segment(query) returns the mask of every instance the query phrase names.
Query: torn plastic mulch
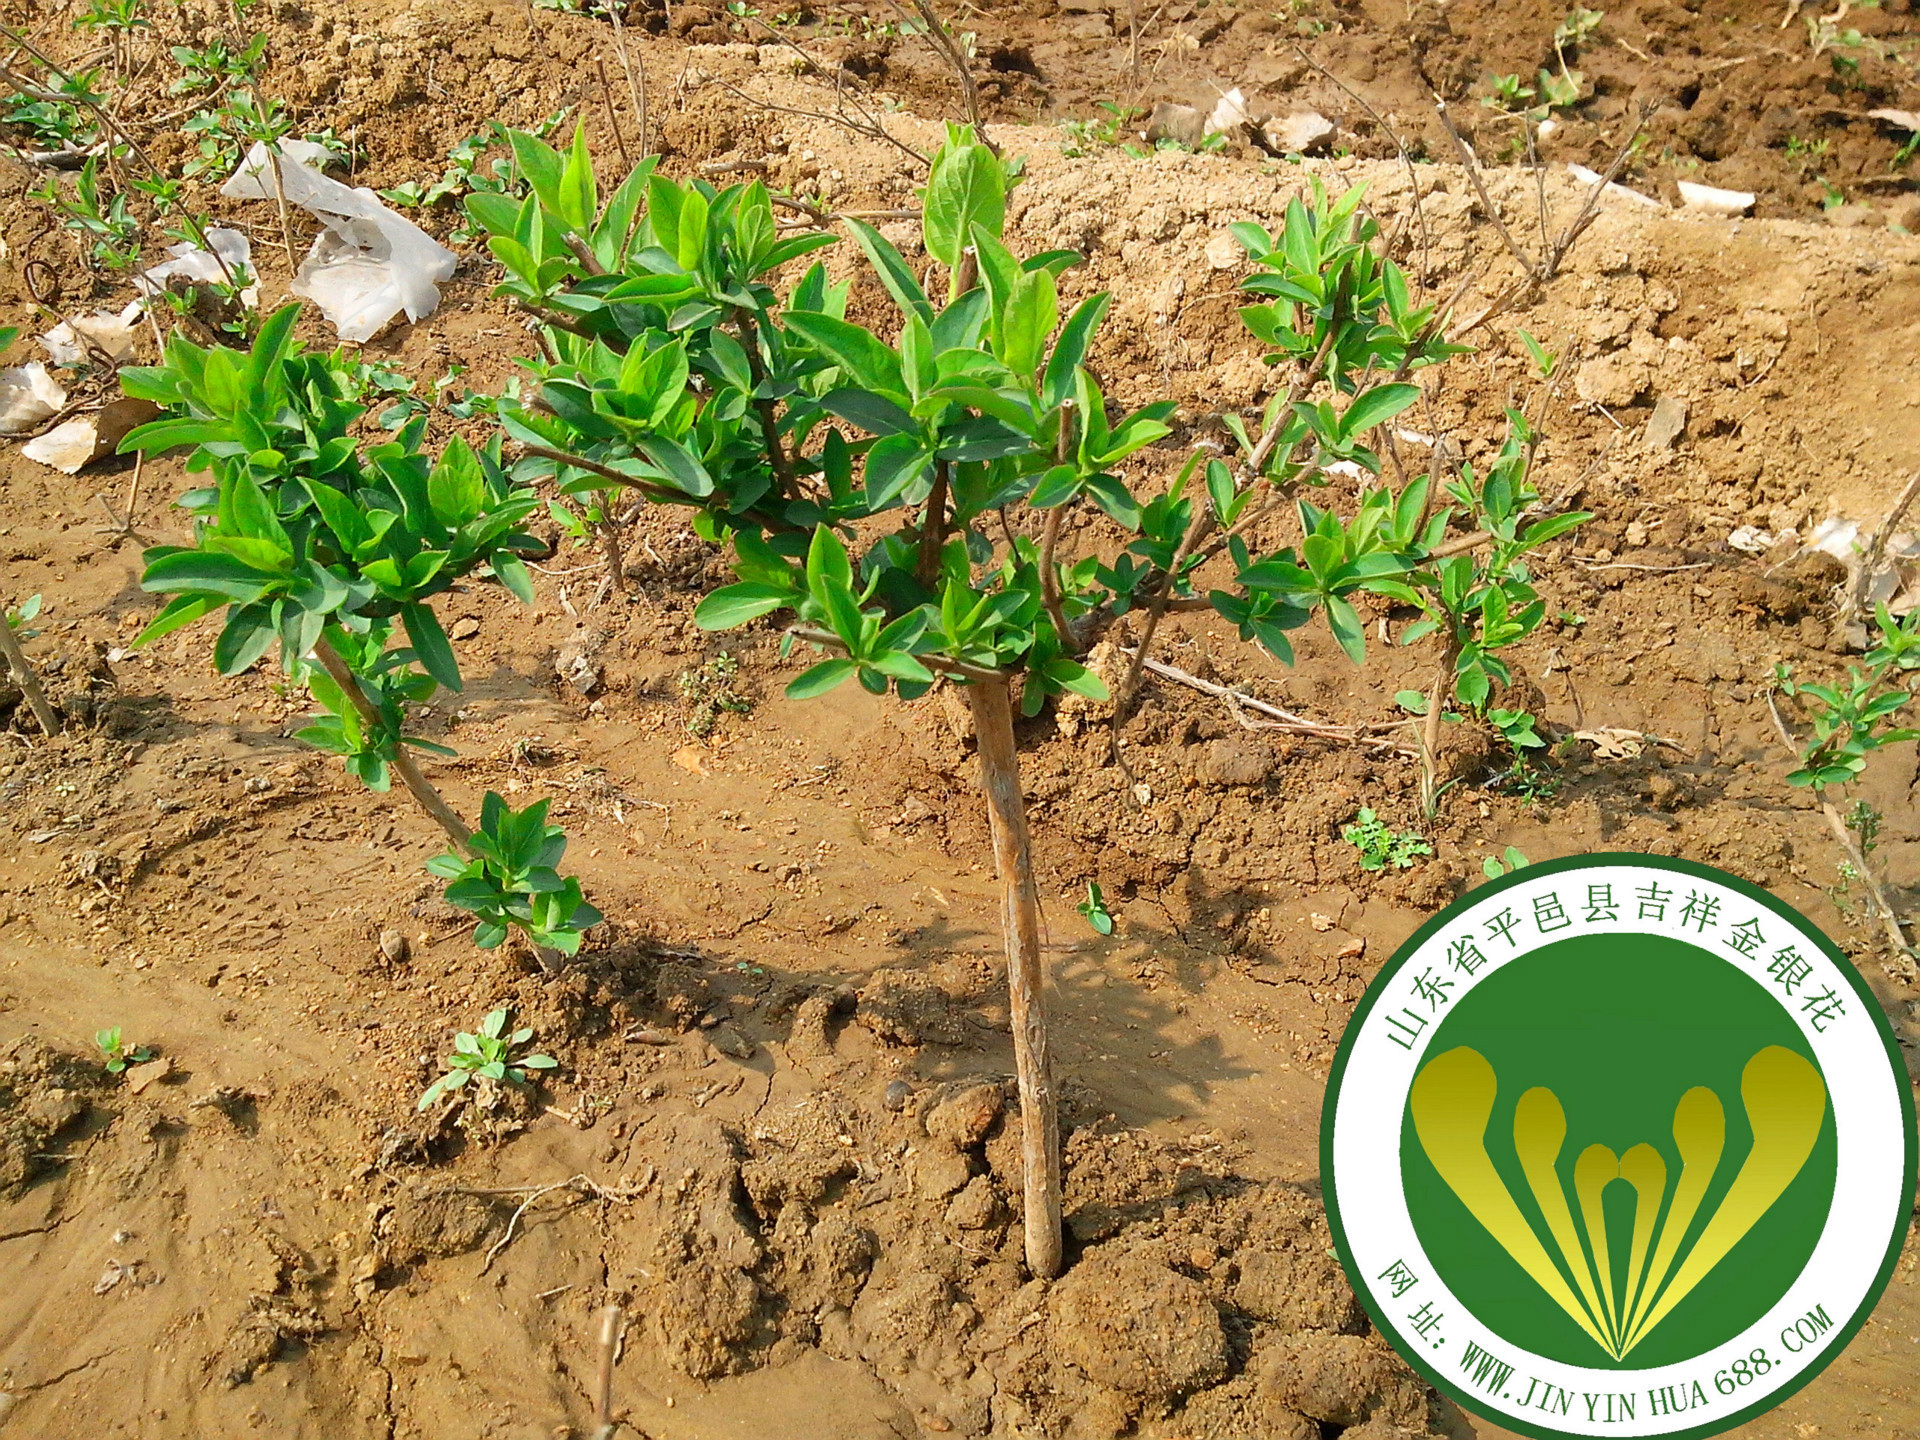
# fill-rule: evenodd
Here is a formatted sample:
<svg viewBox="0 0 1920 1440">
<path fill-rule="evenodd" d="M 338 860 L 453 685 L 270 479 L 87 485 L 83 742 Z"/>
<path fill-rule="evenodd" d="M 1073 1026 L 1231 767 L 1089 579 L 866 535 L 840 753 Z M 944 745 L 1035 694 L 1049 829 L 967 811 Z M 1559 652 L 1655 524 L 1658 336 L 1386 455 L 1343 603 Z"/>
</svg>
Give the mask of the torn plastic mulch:
<svg viewBox="0 0 1920 1440">
<path fill-rule="evenodd" d="M 329 178 L 284 150 L 278 162 L 280 184 L 287 202 L 308 211 L 326 226 L 301 264 L 290 288 L 295 295 L 315 301 L 344 341 L 368 341 L 402 310 L 415 322 L 433 313 L 440 303 L 439 284 L 452 276 L 458 258 L 416 226 L 394 212 L 366 188 L 351 188 Z M 220 192 L 230 199 L 275 199 L 274 158 L 263 143 L 257 143 Z"/>
</svg>

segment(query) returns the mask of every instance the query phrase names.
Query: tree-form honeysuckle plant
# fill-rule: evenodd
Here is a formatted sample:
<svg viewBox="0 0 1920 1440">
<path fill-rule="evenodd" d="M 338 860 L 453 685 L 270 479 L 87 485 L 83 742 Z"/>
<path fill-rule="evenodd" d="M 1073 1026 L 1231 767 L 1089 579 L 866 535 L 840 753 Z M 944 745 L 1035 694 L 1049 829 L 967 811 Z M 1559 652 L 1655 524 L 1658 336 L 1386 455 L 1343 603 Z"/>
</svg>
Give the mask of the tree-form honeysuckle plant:
<svg viewBox="0 0 1920 1440">
<path fill-rule="evenodd" d="M 1020 783 L 1014 712 L 1035 715 L 1061 691 L 1108 698 L 1080 657 L 1120 615 L 1145 610 L 1141 656 L 1168 607 L 1211 607 L 1286 662 L 1288 634 L 1321 610 L 1348 653 L 1361 657 L 1361 624 L 1348 596 L 1428 560 L 1451 515 L 1380 484 L 1379 429 L 1419 397 L 1407 374 L 1454 354 L 1431 307 L 1416 308 L 1355 192 L 1294 202 L 1278 241 L 1252 226 L 1239 231 L 1259 265 L 1248 322 L 1292 373 L 1255 438 L 1235 417 L 1236 462 L 1194 454 L 1144 500 L 1121 471 L 1170 435 L 1170 401 L 1114 416 L 1086 359 L 1110 302 L 1104 292 L 1063 307 L 1057 278 L 1079 258 L 1063 251 L 1022 259 L 1006 243 L 1007 195 L 1018 173 L 965 128 L 951 127 L 922 190 L 922 238 L 943 282 L 937 299 L 891 242 L 855 219 L 846 226 L 899 316 L 882 334 L 846 318 L 846 292 L 817 262 L 783 286 L 779 271 L 834 236 L 780 233 L 765 188 L 670 181 L 643 165 L 603 202 L 583 143 L 564 156 L 523 135 L 512 139 L 531 192 L 520 204 L 476 195 L 468 205 L 507 272 L 500 290 L 547 322 L 523 398 L 498 410 L 507 436 L 523 448 L 512 473 L 573 489 L 611 486 L 691 510 L 695 532 L 731 547 L 737 581 L 706 596 L 695 615 L 710 630 L 786 615 L 787 640 L 821 652 L 787 693 L 811 698 L 855 680 L 870 692 L 916 698 L 940 682 L 961 685 L 973 716 L 996 864 L 1004 886 L 1006 946 L 1026 1164 L 1025 1245 L 1030 1270 L 1050 1277 L 1061 1266 L 1059 1152 L 1045 1015 L 1038 901 Z M 1250 549 L 1253 523 L 1345 462 L 1371 479 L 1353 519 L 1304 505 L 1305 544 L 1262 554 Z M 1062 554 L 1066 519 L 1098 510 L 1123 536 L 1110 556 Z M 1233 579 L 1201 595 L 1199 567 L 1230 551 Z"/>
<path fill-rule="evenodd" d="M 415 764 L 411 752 L 453 753 L 406 731 L 406 707 L 463 687 L 458 662 L 431 602 L 466 577 L 490 576 L 530 603 L 532 587 L 519 553 L 542 548 L 517 525 L 539 503 L 532 490 L 509 479 L 493 446 L 479 451 L 454 438 L 435 459 L 421 450 L 426 417 L 416 416 L 384 443 L 368 445 L 353 430 L 361 414 L 357 368 L 339 355 L 304 350 L 292 338 L 299 307 L 289 305 L 265 321 L 250 353 L 197 346 L 175 332 L 161 366 L 121 370 L 125 392 L 166 406 L 167 415 L 130 433 L 122 448 L 151 452 L 191 446 L 186 469 L 210 480 L 178 501 L 192 518 L 194 544 L 149 548 L 142 585 L 171 597 L 136 643 L 145 643 L 218 611 L 224 619 L 213 656 L 221 674 L 242 673 L 279 643 L 283 667 L 323 708 L 299 737 L 343 757 L 350 772 L 375 791 L 387 790 L 395 774 L 464 855 L 481 868 L 523 847 L 503 844 L 493 823 L 476 836 Z M 581 930 L 601 917 L 580 899 L 577 883 L 547 884 L 557 851 L 530 869 L 540 883 L 538 904 L 521 903 L 529 867 L 516 863 L 502 879 L 510 902 L 483 911 L 483 943 L 500 943 L 490 926 L 510 922 L 539 946 L 572 952 Z M 484 815 L 506 814 L 497 797 L 489 796 Z"/>
</svg>

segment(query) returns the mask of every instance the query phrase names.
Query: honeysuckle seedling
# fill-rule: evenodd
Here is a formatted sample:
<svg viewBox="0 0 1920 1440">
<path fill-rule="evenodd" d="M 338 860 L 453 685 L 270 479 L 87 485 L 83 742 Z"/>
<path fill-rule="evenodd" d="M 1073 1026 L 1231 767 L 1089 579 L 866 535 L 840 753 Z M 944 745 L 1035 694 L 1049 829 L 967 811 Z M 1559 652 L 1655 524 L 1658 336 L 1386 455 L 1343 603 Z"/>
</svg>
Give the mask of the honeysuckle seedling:
<svg viewBox="0 0 1920 1440">
<path fill-rule="evenodd" d="M 535 1032 L 528 1026 L 507 1033 L 509 1010 L 503 1007 L 489 1013 L 475 1033 L 457 1032 L 453 1051 L 446 1059 L 448 1070 L 427 1087 L 417 1101 L 417 1110 L 424 1111 L 448 1093 L 462 1088 L 475 1077 L 504 1085 L 524 1086 L 530 1082 L 529 1071 L 536 1072 L 557 1068 L 558 1061 L 544 1054 L 518 1055 L 514 1052 L 531 1041 Z"/>
<path fill-rule="evenodd" d="M 1843 814 L 1830 792 L 1841 793 L 1862 774 L 1871 755 L 1884 747 L 1920 737 L 1920 729 L 1895 725 L 1896 716 L 1914 699 L 1907 676 L 1920 667 L 1920 610 L 1896 619 L 1883 602 L 1876 606 L 1863 667 L 1849 665 L 1846 682 L 1828 685 L 1799 682 L 1786 662 L 1776 665 L 1768 704 L 1782 740 L 1798 762 L 1787 778 L 1790 784 L 1811 789 L 1854 871 L 1867 883 L 1895 952 L 1912 957 L 1901 923 L 1871 861 L 1882 816 L 1862 799 Z M 1796 735 L 1781 714 L 1774 692 L 1797 701 L 1808 721 L 1808 734 Z"/>
</svg>

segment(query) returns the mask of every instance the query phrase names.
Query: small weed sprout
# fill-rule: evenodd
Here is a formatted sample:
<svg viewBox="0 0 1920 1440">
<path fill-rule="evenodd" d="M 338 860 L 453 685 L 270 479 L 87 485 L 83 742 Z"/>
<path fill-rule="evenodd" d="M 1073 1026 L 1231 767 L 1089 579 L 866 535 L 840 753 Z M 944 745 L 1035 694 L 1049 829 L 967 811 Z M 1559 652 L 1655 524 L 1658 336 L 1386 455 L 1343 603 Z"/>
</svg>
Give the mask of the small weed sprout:
<svg viewBox="0 0 1920 1440">
<path fill-rule="evenodd" d="M 1115 925 L 1114 918 L 1106 905 L 1101 887 L 1097 883 L 1089 882 L 1085 899 L 1075 907 L 1097 933 L 1103 936 L 1113 935 Z"/>
<path fill-rule="evenodd" d="M 4 613 L 5 624 L 21 640 L 36 638 L 39 632 L 25 627 L 42 611 L 42 596 L 37 593 L 28 597 L 17 606 L 6 609 Z"/>
<path fill-rule="evenodd" d="M 145 1045 L 131 1045 L 125 1042 L 121 1027 L 110 1027 L 95 1032 L 94 1043 L 102 1055 L 105 1071 L 118 1076 L 131 1065 L 137 1065 L 155 1058 L 157 1052 Z"/>
<path fill-rule="evenodd" d="M 1106 114 L 1102 117 L 1063 121 L 1061 127 L 1066 136 L 1061 153 L 1068 158 L 1079 158 L 1097 149 L 1116 145 L 1142 113 L 1137 109 L 1103 101 L 1095 107 Z"/>
<path fill-rule="evenodd" d="M 692 711 L 685 727 L 695 738 L 703 738 L 712 733 L 722 714 L 746 714 L 751 712 L 754 701 L 734 690 L 732 683 L 739 673 L 739 661 L 725 651 L 720 651 L 697 668 L 683 671 L 677 679 L 677 690 Z"/>
<path fill-rule="evenodd" d="M 1597 30 L 1604 17 L 1604 13 L 1576 7 L 1568 13 L 1555 29 L 1553 40 L 1556 51 L 1562 53 L 1568 50 L 1578 50 Z"/>
<path fill-rule="evenodd" d="M 1400 869 L 1411 868 L 1418 857 L 1433 854 L 1433 848 L 1425 838 L 1413 832 L 1395 832 L 1381 820 L 1372 808 L 1361 808 L 1355 821 L 1342 829 L 1342 838 L 1359 851 L 1362 870 L 1381 871 L 1391 866 Z"/>
<path fill-rule="evenodd" d="M 445 1095 L 466 1085 L 471 1079 L 478 1078 L 521 1087 L 529 1083 L 528 1072 L 556 1069 L 558 1062 L 545 1054 L 515 1055 L 515 1051 L 533 1039 L 534 1031 L 528 1026 L 506 1033 L 509 1011 L 505 1006 L 488 1013 L 476 1033 L 457 1032 L 452 1055 L 447 1056 L 448 1069 L 421 1094 L 416 1107 L 422 1112 Z"/>
<path fill-rule="evenodd" d="M 1536 90 L 1524 82 L 1519 74 L 1495 75 L 1491 79 L 1491 94 L 1482 98 L 1481 104 L 1487 108 L 1507 114 L 1520 114 L 1526 112 L 1536 97 Z"/>
<path fill-rule="evenodd" d="M 1505 849 L 1503 857 L 1490 856 L 1483 858 L 1482 873 L 1491 879 L 1498 879 L 1528 865 L 1529 861 L 1517 847 L 1509 845 Z"/>
</svg>

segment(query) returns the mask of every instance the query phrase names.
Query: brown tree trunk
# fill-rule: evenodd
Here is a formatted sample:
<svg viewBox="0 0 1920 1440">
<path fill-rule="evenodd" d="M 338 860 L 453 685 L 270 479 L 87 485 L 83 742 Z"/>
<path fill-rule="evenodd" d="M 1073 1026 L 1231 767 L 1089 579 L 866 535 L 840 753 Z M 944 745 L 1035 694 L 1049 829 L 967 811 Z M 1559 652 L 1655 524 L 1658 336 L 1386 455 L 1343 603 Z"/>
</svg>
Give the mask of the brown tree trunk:
<svg viewBox="0 0 1920 1440">
<path fill-rule="evenodd" d="M 466 853 L 471 836 L 470 829 L 421 771 L 404 745 L 396 746 L 391 766 L 423 811 L 441 827 L 461 853 Z M 314 644 L 314 656 L 355 707 L 365 725 L 371 730 L 380 726 L 380 717 L 350 668 L 324 637 Z"/>
<path fill-rule="evenodd" d="M 1025 1253 L 1031 1274 L 1049 1280 L 1059 1273 L 1062 1262 L 1061 1167 L 1056 1098 L 1053 1087 L 1045 1006 L 1045 978 L 1041 953 L 1039 909 L 1014 736 L 1010 683 L 1004 681 L 968 683 L 966 690 L 974 724 L 997 871 L 1004 891 L 1003 928 L 1007 958 L 1012 1031 L 1023 1128 Z"/>
<path fill-rule="evenodd" d="M 61 732 L 61 720 L 49 702 L 11 626 L 7 622 L 4 614 L 0 614 L 0 652 L 40 725 L 50 738 Z"/>
</svg>

